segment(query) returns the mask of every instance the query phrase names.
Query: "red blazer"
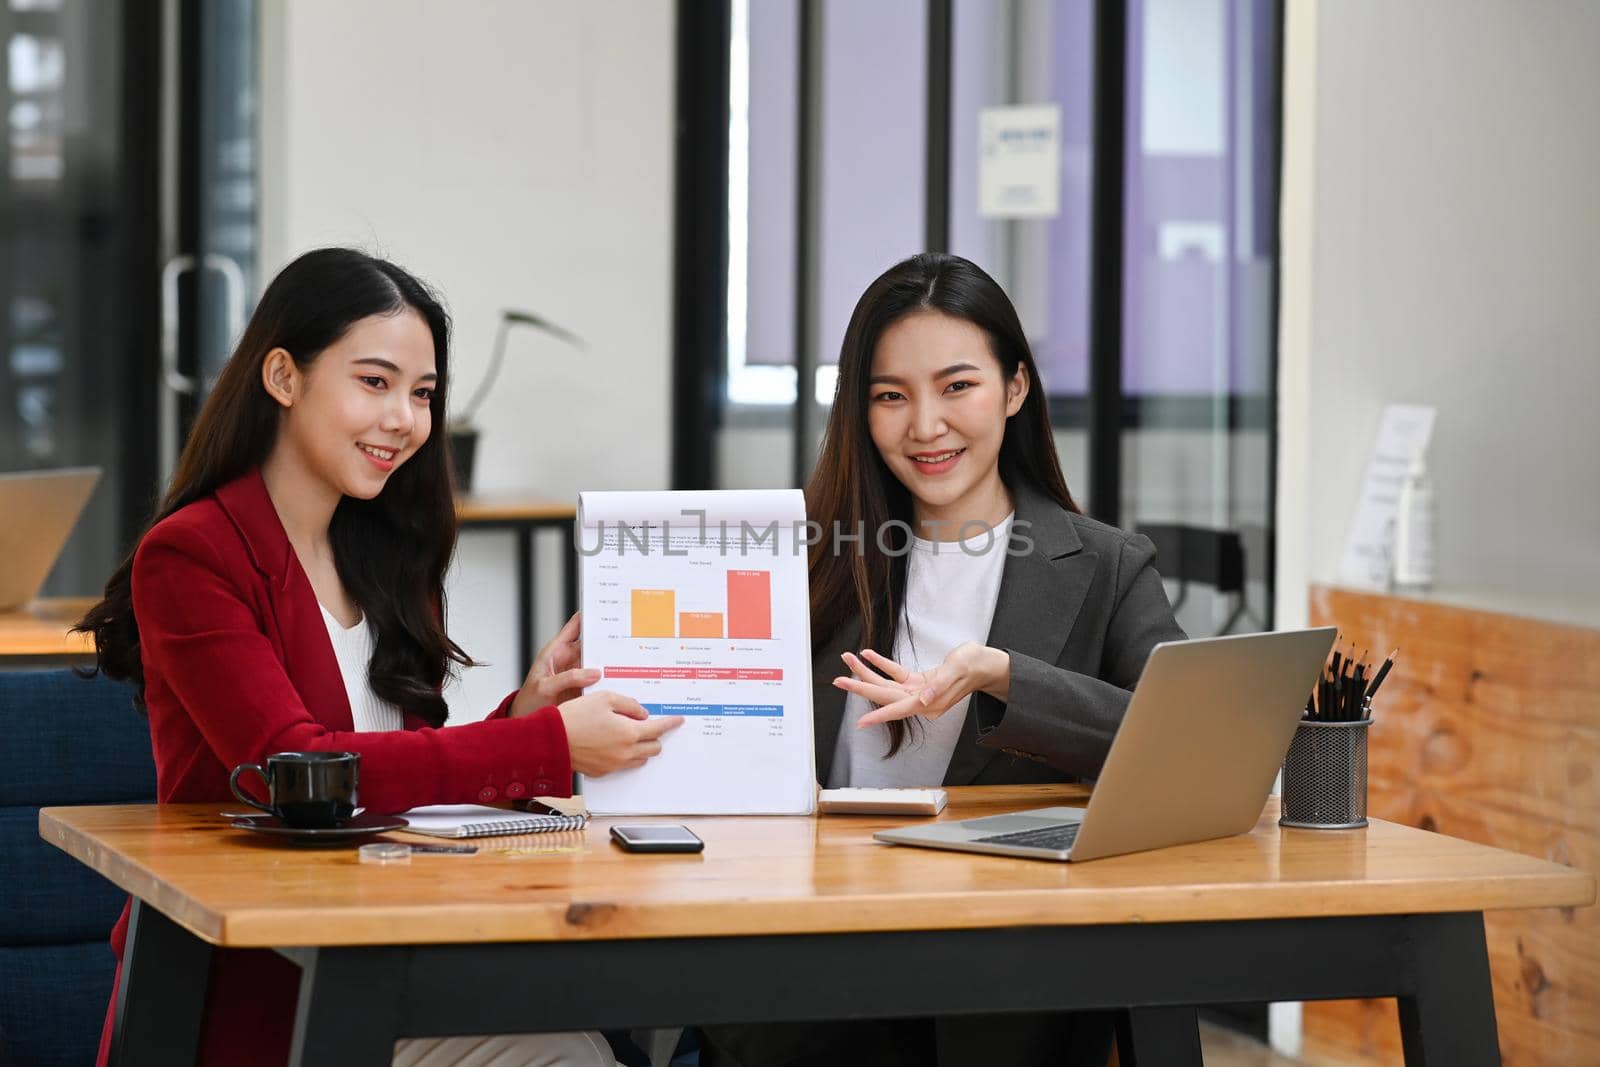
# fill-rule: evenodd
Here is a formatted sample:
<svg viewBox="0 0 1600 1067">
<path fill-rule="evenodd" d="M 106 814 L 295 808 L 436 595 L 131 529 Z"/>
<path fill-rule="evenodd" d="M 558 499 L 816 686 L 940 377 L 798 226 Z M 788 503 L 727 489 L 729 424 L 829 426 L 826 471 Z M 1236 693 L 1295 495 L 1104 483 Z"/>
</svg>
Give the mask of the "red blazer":
<svg viewBox="0 0 1600 1067">
<path fill-rule="evenodd" d="M 559 711 L 549 706 L 517 719 L 506 718 L 513 695 L 507 697 L 485 722 L 434 729 L 408 714 L 404 731 L 358 733 L 318 601 L 282 526 L 258 471 L 249 473 L 168 517 L 146 534 L 135 555 L 132 582 L 160 803 L 234 802 L 228 783 L 231 768 L 285 750 L 335 750 L 361 753 L 359 803 L 375 812 L 394 812 L 425 804 L 483 802 L 537 795 L 567 795 L 573 773 Z M 272 951 L 219 949 L 215 953 L 201 1037 L 200 1064 L 281 1065 L 287 1061 L 300 969 Z M 111 935 L 120 966 L 126 939 L 127 911 Z M 99 1064 L 106 1064 L 116 991 L 101 1042 Z"/>
</svg>

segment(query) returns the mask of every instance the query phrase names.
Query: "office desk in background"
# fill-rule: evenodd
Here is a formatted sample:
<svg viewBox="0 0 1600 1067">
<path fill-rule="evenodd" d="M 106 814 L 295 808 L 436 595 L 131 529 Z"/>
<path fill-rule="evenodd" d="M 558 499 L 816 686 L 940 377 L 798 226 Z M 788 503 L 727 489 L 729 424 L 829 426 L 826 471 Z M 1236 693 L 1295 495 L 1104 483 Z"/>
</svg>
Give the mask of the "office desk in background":
<svg viewBox="0 0 1600 1067">
<path fill-rule="evenodd" d="M 517 593 L 517 646 L 520 669 L 516 679 L 519 683 L 531 667 L 535 652 L 534 642 L 537 547 L 536 530 L 553 528 L 564 531 L 563 556 L 563 621 L 577 610 L 577 556 L 574 535 L 576 508 L 571 504 L 508 493 L 504 494 L 474 494 L 457 499 L 457 519 L 461 530 L 509 530 L 515 534 L 515 577 Z"/>
<path fill-rule="evenodd" d="M 9 670 L 92 665 L 94 661 L 94 644 L 90 635 L 69 633 L 70 629 L 95 602 L 97 598 L 42 598 L 22 609 L 0 613 L 0 669 Z"/>
<path fill-rule="evenodd" d="M 1275 801 L 1248 835 L 1072 865 L 879 845 L 871 832 L 907 820 L 864 816 L 689 818 L 707 848 L 693 855 L 628 855 L 606 843 L 611 819 L 595 819 L 584 832 L 482 841 L 477 856 L 417 855 L 405 866 L 360 865 L 354 849 L 297 849 L 228 828 L 218 805 L 73 807 L 41 811 L 40 834 L 136 897 L 116 1037 L 121 1067 L 192 1060 L 212 945 L 274 948 L 303 968 L 293 1064 L 388 1065 L 395 1037 L 720 1023 L 1083 1009 L 1116 1012 L 1131 1040 L 1122 1063 L 1200 1064 L 1195 1004 L 1366 996 L 1398 996 L 1408 1064 L 1457 1067 L 1499 1063 L 1482 913 L 1492 909 L 1587 906 L 1595 899 L 1594 877 L 1560 865 L 1380 821 L 1361 831 L 1279 830 Z M 948 820 L 1085 800 L 1081 786 L 952 788 Z M 507 844 L 548 854 L 498 855 Z"/>
<path fill-rule="evenodd" d="M 518 682 L 531 666 L 534 654 L 536 575 L 538 543 L 534 533 L 541 529 L 563 530 L 563 620 L 577 610 L 577 557 L 573 536 L 576 513 L 574 505 L 510 494 L 464 496 L 457 501 L 457 519 L 461 530 L 508 530 L 515 535 L 515 578 L 517 597 Z M 92 664 L 94 655 L 93 642 L 87 635 L 69 634 L 68 630 L 97 599 L 92 597 L 37 600 L 23 610 L 0 613 L 0 669 L 24 669 Z"/>
</svg>

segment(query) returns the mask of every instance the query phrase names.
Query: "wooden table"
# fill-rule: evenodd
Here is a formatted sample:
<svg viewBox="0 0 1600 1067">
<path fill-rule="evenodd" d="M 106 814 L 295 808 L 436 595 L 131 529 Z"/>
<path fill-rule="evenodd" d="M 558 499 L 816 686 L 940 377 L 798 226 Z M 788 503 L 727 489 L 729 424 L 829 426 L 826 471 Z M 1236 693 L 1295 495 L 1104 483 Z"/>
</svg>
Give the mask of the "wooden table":
<svg viewBox="0 0 1600 1067">
<path fill-rule="evenodd" d="M 70 629 L 95 602 L 96 598 L 37 599 L 23 609 L 0 613 L 0 669 L 16 669 L 92 662 L 95 654 L 91 635 L 69 633 Z"/>
<path fill-rule="evenodd" d="M 474 494 L 457 499 L 457 519 L 461 529 L 488 530 L 510 530 L 515 534 L 519 682 L 531 668 L 534 655 L 534 613 L 536 545 L 534 534 L 540 528 L 556 528 L 565 532 L 567 544 L 563 556 L 563 600 L 565 617 L 577 611 L 577 555 L 574 535 L 576 508 L 570 504 L 515 494 Z"/>
<path fill-rule="evenodd" d="M 1125 1063 L 1200 1063 L 1194 1004 L 1364 996 L 1398 996 L 1408 1063 L 1460 1067 L 1498 1062 L 1482 913 L 1491 909 L 1588 906 L 1595 898 L 1594 877 L 1564 866 L 1381 821 L 1359 831 L 1280 830 L 1274 801 L 1249 835 L 1075 865 L 892 847 L 872 842 L 871 831 L 907 820 L 873 817 L 689 819 L 707 844 L 703 855 L 627 855 L 607 844 L 608 818 L 579 833 L 510 840 L 562 850 L 543 855 L 499 856 L 500 838 L 475 856 L 416 855 L 407 866 L 360 865 L 353 850 L 300 850 L 230 829 L 215 805 L 49 808 L 40 812 L 41 835 L 136 897 L 117 1029 L 122 1065 L 187 1062 L 195 1046 L 210 946 L 273 947 L 304 968 L 293 1064 L 387 1065 L 396 1036 L 1078 1009 L 1117 1012 Z M 1084 800 L 1077 786 L 954 788 L 946 819 Z"/>
</svg>

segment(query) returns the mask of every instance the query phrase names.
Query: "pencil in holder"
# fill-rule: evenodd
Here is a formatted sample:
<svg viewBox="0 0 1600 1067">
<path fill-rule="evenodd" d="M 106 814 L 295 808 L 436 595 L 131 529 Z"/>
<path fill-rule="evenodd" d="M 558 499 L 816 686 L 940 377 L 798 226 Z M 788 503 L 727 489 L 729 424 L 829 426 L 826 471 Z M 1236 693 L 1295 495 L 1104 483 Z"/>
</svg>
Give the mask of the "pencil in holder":
<svg viewBox="0 0 1600 1067">
<path fill-rule="evenodd" d="M 1319 829 L 1343 829 L 1367 827 L 1368 733 L 1371 721 L 1370 704 L 1365 718 L 1354 721 L 1300 721 L 1283 765 L 1280 826 Z"/>
</svg>

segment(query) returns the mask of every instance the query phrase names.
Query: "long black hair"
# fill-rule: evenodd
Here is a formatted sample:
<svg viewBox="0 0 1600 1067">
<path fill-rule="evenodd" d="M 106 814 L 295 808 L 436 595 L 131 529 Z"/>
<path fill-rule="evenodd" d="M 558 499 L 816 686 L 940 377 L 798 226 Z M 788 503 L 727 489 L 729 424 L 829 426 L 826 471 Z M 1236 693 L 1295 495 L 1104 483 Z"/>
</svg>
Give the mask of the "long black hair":
<svg viewBox="0 0 1600 1067">
<path fill-rule="evenodd" d="M 1080 512 L 1068 490 L 1054 446 L 1045 397 L 1031 350 L 1013 305 L 999 285 L 978 266 L 958 255 L 923 253 L 896 264 L 870 284 L 857 303 L 842 343 L 835 396 L 815 468 L 806 490 L 807 515 L 825 530 L 867 531 L 854 551 L 836 552 L 829 533 L 810 549 L 809 567 L 812 634 L 819 648 L 854 618 L 861 621 L 864 647 L 892 651 L 905 591 L 907 565 L 903 545 L 878 543 L 878 530 L 904 541 L 912 516 L 911 495 L 889 469 L 870 438 L 868 411 L 872 357 L 882 334 L 893 324 L 911 313 L 931 309 L 972 323 L 983 329 L 1007 382 L 1025 367 L 1030 386 L 1020 409 L 1007 419 L 997 464 L 1006 486 L 1030 485 L 1070 512 Z M 891 756 L 909 736 L 906 721 L 888 722 Z"/>
<path fill-rule="evenodd" d="M 350 248 L 324 248 L 305 253 L 283 269 L 266 289 L 237 346 L 200 411 L 167 492 L 145 532 L 161 520 L 265 462 L 277 438 L 281 409 L 262 384 L 262 366 L 271 350 L 284 348 L 303 371 L 362 318 L 414 311 L 423 318 L 432 336 L 437 376 L 430 402 L 433 431 L 412 457 L 392 474 L 381 492 L 370 501 L 345 496 L 334 511 L 329 534 L 340 579 L 375 631 L 375 648 L 369 667 L 369 682 L 380 697 L 438 727 L 448 714 L 440 689 L 452 664 L 473 662 L 445 633 L 443 577 L 456 543 L 456 521 L 445 418 L 448 389 L 449 315 L 429 286 L 395 264 Z M 134 683 L 143 702 L 144 680 L 131 580 L 136 545 L 105 586 L 103 598 L 81 619 L 76 629 L 94 634 L 99 671 Z"/>
</svg>

